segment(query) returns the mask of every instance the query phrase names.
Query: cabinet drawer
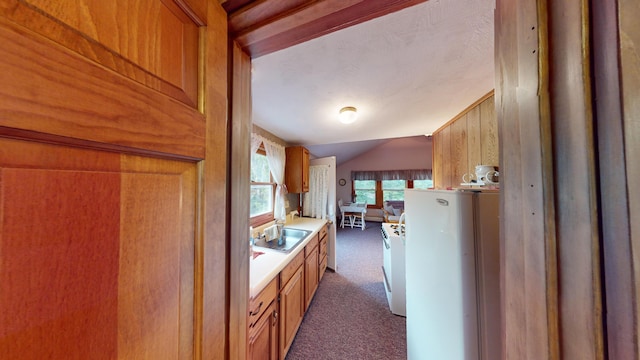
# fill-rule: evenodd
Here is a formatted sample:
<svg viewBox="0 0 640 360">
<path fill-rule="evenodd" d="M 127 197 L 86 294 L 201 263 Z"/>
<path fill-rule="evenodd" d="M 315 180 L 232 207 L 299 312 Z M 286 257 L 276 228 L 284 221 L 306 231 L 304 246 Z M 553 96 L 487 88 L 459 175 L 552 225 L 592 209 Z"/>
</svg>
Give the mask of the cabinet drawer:
<svg viewBox="0 0 640 360">
<path fill-rule="evenodd" d="M 278 290 L 277 283 L 277 276 L 254 298 L 250 300 L 249 313 L 249 317 L 248 322 L 250 328 L 254 327 L 258 320 L 272 302 L 276 299 Z"/>
<path fill-rule="evenodd" d="M 280 288 L 284 287 L 289 280 L 295 273 L 299 267 L 303 265 L 305 257 L 304 251 L 301 251 L 280 273 Z"/>
<path fill-rule="evenodd" d="M 320 241 L 320 246 L 319 257 L 321 258 L 327 255 L 327 237 L 326 237 Z"/>
<path fill-rule="evenodd" d="M 328 226 L 326 225 L 322 227 L 322 228 L 319 232 L 319 238 L 322 242 L 322 239 L 326 237 L 328 233 Z"/>
<path fill-rule="evenodd" d="M 319 268 L 318 275 L 319 281 L 321 280 L 324 274 L 327 267 L 327 256 L 323 256 L 319 261 Z"/>
<path fill-rule="evenodd" d="M 306 257 L 310 255 L 313 250 L 318 246 L 319 240 L 318 242 L 319 237 L 317 236 L 320 234 L 316 234 L 310 242 L 306 245 L 304 250 L 305 256 Z"/>
</svg>

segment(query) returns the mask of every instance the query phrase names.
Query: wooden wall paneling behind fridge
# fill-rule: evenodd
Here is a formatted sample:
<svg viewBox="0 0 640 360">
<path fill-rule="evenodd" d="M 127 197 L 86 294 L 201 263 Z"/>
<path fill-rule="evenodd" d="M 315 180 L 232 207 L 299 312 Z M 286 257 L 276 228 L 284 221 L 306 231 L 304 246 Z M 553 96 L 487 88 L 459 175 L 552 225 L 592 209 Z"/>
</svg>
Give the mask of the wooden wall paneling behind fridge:
<svg viewBox="0 0 640 360">
<path fill-rule="evenodd" d="M 488 102 L 483 102 L 481 106 L 472 108 L 466 115 L 467 119 L 467 133 L 468 163 L 466 172 L 471 173 L 475 173 L 475 166 L 479 164 L 488 164 L 483 162 L 482 153 L 485 147 L 483 143 L 483 135 L 481 122 L 482 120 L 482 113 L 480 109 L 484 104 L 488 104 Z"/>
<path fill-rule="evenodd" d="M 468 167 L 468 148 L 467 125 L 467 113 L 450 125 L 451 138 L 450 147 L 450 157 L 451 175 L 450 182 L 453 187 L 462 182 L 462 178 L 464 174 L 469 172 Z"/>
<path fill-rule="evenodd" d="M 433 133 L 434 153 L 433 157 L 434 187 L 442 189 L 449 187 L 459 187 L 464 173 L 475 173 L 475 166 L 479 164 L 498 166 L 498 138 L 493 91 L 491 91 Z"/>
<path fill-rule="evenodd" d="M 226 173 L 227 41 L 225 12 L 214 1 L 208 8 L 204 67 L 188 65 L 200 56 L 200 32 L 190 15 L 171 1 L 147 1 L 148 10 L 128 2 L 92 2 L 79 10 L 80 3 L 71 1 L 55 2 L 4 0 L 0 4 L 0 69 L 0 104 L 0 217 L 0 307 L 5 310 L 0 315 L 0 353 L 9 358 L 84 358 L 88 351 L 111 358 L 200 358 L 206 347 L 206 359 L 227 354 L 226 211 Z M 213 288 L 213 294 L 203 293 L 204 283 Z M 184 37 L 173 34 L 182 28 Z M 209 273 L 202 267 L 212 263 Z"/>
</svg>

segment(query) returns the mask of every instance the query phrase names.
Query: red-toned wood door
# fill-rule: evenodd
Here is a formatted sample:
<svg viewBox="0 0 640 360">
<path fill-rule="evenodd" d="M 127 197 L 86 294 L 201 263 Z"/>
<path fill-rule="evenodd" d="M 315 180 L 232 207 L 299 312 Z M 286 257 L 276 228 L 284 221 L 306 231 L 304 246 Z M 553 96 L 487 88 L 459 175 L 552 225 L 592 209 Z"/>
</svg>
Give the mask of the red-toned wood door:
<svg viewBox="0 0 640 360">
<path fill-rule="evenodd" d="M 7 358 L 83 358 L 95 356 L 99 358 L 191 358 L 193 349 L 193 295 L 194 221 L 196 173 L 194 164 L 8 139 L 0 139 L 0 260 L 0 354 Z"/>
<path fill-rule="evenodd" d="M 187 359 L 225 354 L 225 301 L 213 301 L 226 296 L 224 271 L 216 271 L 207 278 L 207 289 L 203 289 L 203 267 L 224 267 L 224 238 L 203 240 L 205 232 L 196 230 L 205 208 L 225 197 L 225 183 L 211 184 L 219 173 L 211 169 L 226 169 L 225 159 L 211 158 L 203 172 L 207 151 L 223 154 L 226 143 L 226 33 L 226 16 L 218 4 L 209 9 L 203 0 L 80 1 L 0 0 L 0 139 L 0 337 L 0 358 L 7 359 Z M 197 84 L 204 75 L 203 67 L 212 79 L 207 89 L 199 90 Z M 205 141 L 207 130 L 222 138 L 208 149 Z M 224 225 L 224 210 L 206 226 Z M 222 250 L 203 253 L 206 246 Z M 199 68 L 199 57 L 207 64 Z M 209 20 L 206 31 L 199 29 Z M 200 111 L 206 101 L 207 113 Z M 208 285 L 217 290 L 212 296 Z M 190 12 L 184 8 L 196 4 Z"/>
</svg>

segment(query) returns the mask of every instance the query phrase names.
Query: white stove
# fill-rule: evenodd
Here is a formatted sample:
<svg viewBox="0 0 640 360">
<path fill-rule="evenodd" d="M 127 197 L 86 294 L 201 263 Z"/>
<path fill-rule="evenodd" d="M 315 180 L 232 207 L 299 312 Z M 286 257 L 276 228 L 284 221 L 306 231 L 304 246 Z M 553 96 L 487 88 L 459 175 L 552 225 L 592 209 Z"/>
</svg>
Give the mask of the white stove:
<svg viewBox="0 0 640 360">
<path fill-rule="evenodd" d="M 381 229 L 383 245 L 383 274 L 386 293 L 391 312 L 397 315 L 406 316 L 405 274 L 405 255 L 404 232 L 404 224 L 401 225 L 389 223 L 382 223 Z"/>
</svg>

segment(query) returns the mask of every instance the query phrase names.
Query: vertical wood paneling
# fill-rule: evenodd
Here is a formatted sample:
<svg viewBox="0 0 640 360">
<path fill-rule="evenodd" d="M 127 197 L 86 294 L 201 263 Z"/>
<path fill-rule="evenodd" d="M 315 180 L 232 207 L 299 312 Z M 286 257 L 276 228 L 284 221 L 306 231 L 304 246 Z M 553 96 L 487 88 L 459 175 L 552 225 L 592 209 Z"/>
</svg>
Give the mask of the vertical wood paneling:
<svg viewBox="0 0 640 360">
<path fill-rule="evenodd" d="M 625 146 L 634 146 L 634 142 L 625 144 L 624 135 L 624 122 L 620 82 L 621 71 L 619 67 L 620 49 L 618 39 L 619 34 L 618 17 L 618 2 L 593 2 L 593 35 L 595 91 L 595 113 L 598 145 L 600 195 L 601 221 L 606 297 L 606 314 L 608 355 L 610 359 L 638 359 L 638 322 L 636 278 L 632 244 L 629 208 L 628 185 L 632 180 L 627 178 L 627 170 L 625 162 Z M 634 10 L 628 9 L 623 14 L 633 14 Z M 626 67 L 630 65 L 625 61 L 621 66 Z M 629 2 L 623 2 L 624 6 L 629 6 Z M 636 84 L 635 91 L 639 88 L 640 84 Z M 634 86 L 629 86 L 633 92 Z"/>
<path fill-rule="evenodd" d="M 495 112 L 495 96 L 492 96 L 480 104 L 479 109 L 479 119 L 481 131 L 480 139 L 481 149 L 481 163 L 494 166 L 498 166 L 499 162 L 499 142 L 498 129 Z"/>
<path fill-rule="evenodd" d="M 626 296 L 633 297 L 635 301 L 632 318 L 635 334 L 635 355 L 638 356 L 640 340 L 640 332 L 638 331 L 640 312 L 640 284 L 638 280 L 640 276 L 640 230 L 640 208 L 640 190 L 632 184 L 640 178 L 640 165 L 637 161 L 640 157 L 640 105 L 638 101 L 640 97 L 640 25 L 637 20 L 640 15 L 640 4 L 636 1 L 623 0 L 618 2 L 619 6 L 620 50 L 622 102 L 624 125 L 625 162 L 627 175 L 626 181 L 628 192 L 627 196 L 630 225 L 630 235 L 631 253 L 633 254 L 632 265 L 634 272 L 633 277 L 635 281 L 631 283 L 632 290 Z"/>
<path fill-rule="evenodd" d="M 452 185 L 459 184 L 462 180 L 463 175 L 468 172 L 468 166 L 467 121 L 467 116 L 465 115 L 450 125 L 451 131 L 451 153 L 450 157 L 451 167 L 451 174 L 452 178 L 450 180 Z"/>
<path fill-rule="evenodd" d="M 441 169 L 442 177 L 442 188 L 446 188 L 452 186 L 452 173 L 451 150 L 451 131 L 450 127 L 442 129 L 439 133 L 440 138 L 441 136 L 442 150 L 442 165 Z"/>
<path fill-rule="evenodd" d="M 250 141 L 252 124 L 251 117 L 251 60 L 248 55 L 241 50 L 238 44 L 233 43 L 232 54 L 233 58 L 232 62 L 233 72 L 232 98 L 231 159 L 233 166 L 230 170 L 231 211 L 235 214 L 231 221 L 231 232 L 233 241 L 230 245 L 232 257 L 230 279 L 232 285 L 230 290 L 233 297 L 230 310 L 238 320 L 231 324 L 230 331 L 233 335 L 232 358 L 243 358 L 247 356 L 246 352 L 248 341 L 248 327 L 246 320 L 249 310 L 248 295 L 249 283 L 249 251 L 248 236 L 250 215 L 249 211 L 250 177 Z"/>
<path fill-rule="evenodd" d="M 467 139 L 468 159 L 466 172 L 471 174 L 475 173 L 475 166 L 481 164 L 487 164 L 491 165 L 491 163 L 483 162 L 482 155 L 484 143 L 482 143 L 481 128 L 481 112 L 479 108 L 475 107 L 468 112 L 466 116 L 467 118 Z M 497 165 L 496 161 L 495 165 Z M 497 148 L 496 153 L 497 155 Z"/>
<path fill-rule="evenodd" d="M 572 340 L 564 342 L 560 348 L 562 358 L 604 359 L 600 271 L 600 251 L 596 191 L 593 129 L 589 48 L 589 30 L 582 25 L 589 23 L 588 2 L 579 2 L 558 2 L 549 8 L 549 33 L 551 50 L 562 49 L 562 51 L 550 51 L 549 64 L 554 76 L 550 78 L 551 111 L 555 177 L 556 227 L 559 271 L 558 276 L 559 290 L 560 338 Z"/>
<path fill-rule="evenodd" d="M 549 268 L 545 260 L 553 261 L 554 254 L 547 254 L 548 247 L 553 248 L 553 233 L 544 227 L 554 212 L 547 212 L 543 204 L 546 185 L 543 179 L 545 175 L 552 179 L 552 174 L 547 171 L 551 164 L 542 162 L 542 153 L 550 153 L 550 147 L 543 147 L 541 141 L 545 118 L 541 113 L 539 91 L 546 92 L 544 85 L 539 83 L 540 72 L 546 71 L 538 67 L 539 56 L 544 56 L 546 49 L 544 45 L 539 43 L 538 34 L 545 35 L 546 23 L 544 16 L 546 9 L 535 1 L 500 1 L 496 2 L 496 85 L 496 114 L 498 119 L 500 140 L 501 200 L 501 243 L 503 307 L 505 316 L 503 320 L 503 345 L 506 359 L 558 359 L 559 355 L 553 346 L 558 343 L 555 327 L 555 307 L 549 307 L 548 300 L 555 301 L 554 288 L 547 282 L 547 277 L 554 278 L 556 273 L 554 267 Z"/>
<path fill-rule="evenodd" d="M 441 133 L 436 133 L 432 135 L 433 151 L 432 157 L 433 159 L 432 165 L 433 183 L 434 187 L 438 189 L 442 189 L 443 179 L 443 158 L 442 141 L 442 137 Z"/>
<path fill-rule="evenodd" d="M 230 271 L 248 271 L 248 269 L 238 268 L 230 269 L 231 263 L 242 261 L 237 253 L 231 252 L 229 248 L 232 237 L 229 228 L 229 215 L 230 211 L 228 186 L 229 182 L 228 173 L 230 166 L 228 162 L 229 148 L 228 138 L 229 132 L 227 83 L 229 70 L 226 14 L 222 7 L 209 1 L 207 20 L 207 27 L 203 31 L 204 44 L 201 56 L 205 71 L 200 79 L 204 95 L 200 101 L 206 116 L 206 160 L 200 163 L 200 174 L 201 212 L 198 217 L 198 248 L 196 260 L 196 278 L 200 288 L 195 296 L 198 300 L 196 319 L 197 324 L 196 347 L 198 351 L 195 359 L 235 358 L 228 353 L 242 351 L 236 340 L 237 332 L 229 333 L 228 329 L 246 325 L 246 313 L 239 317 L 238 311 L 229 311 L 230 303 L 235 301 L 235 296 L 247 296 L 240 292 L 231 292 Z M 243 307 L 242 300 L 235 302 L 235 306 Z"/>
<path fill-rule="evenodd" d="M 475 165 L 482 164 L 498 166 L 498 156 L 499 150 L 498 145 L 497 120 L 495 116 L 494 92 L 490 92 L 442 127 L 433 134 L 434 140 L 433 169 L 435 176 L 435 186 L 442 189 L 450 187 L 460 187 L 464 173 L 475 174 Z"/>
</svg>

